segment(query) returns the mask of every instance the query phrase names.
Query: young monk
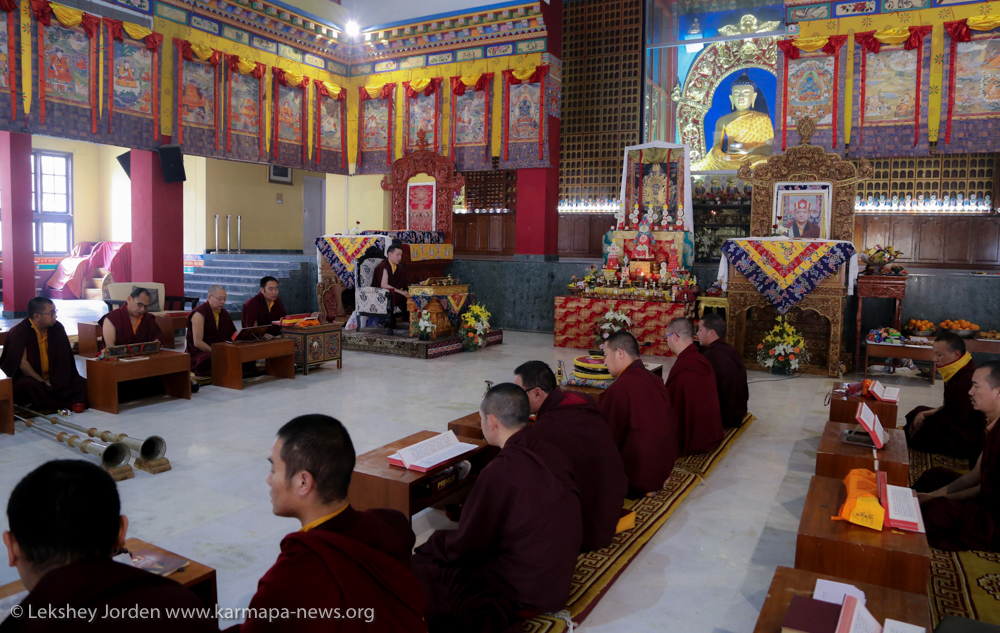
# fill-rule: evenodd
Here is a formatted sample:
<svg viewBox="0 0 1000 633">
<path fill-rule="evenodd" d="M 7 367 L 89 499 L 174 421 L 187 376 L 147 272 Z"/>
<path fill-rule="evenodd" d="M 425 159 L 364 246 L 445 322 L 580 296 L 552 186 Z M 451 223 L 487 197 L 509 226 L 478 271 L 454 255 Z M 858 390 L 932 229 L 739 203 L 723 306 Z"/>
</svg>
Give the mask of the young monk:
<svg viewBox="0 0 1000 633">
<path fill-rule="evenodd" d="M 685 318 L 676 318 L 668 325 L 666 337 L 670 350 L 678 356 L 665 382 L 672 404 L 679 418 L 679 440 L 681 455 L 701 454 L 714 450 L 721 442 L 724 436 L 719 400 L 714 372 L 711 363 L 701 355 L 693 341 L 694 330 L 691 321 Z"/>
</svg>

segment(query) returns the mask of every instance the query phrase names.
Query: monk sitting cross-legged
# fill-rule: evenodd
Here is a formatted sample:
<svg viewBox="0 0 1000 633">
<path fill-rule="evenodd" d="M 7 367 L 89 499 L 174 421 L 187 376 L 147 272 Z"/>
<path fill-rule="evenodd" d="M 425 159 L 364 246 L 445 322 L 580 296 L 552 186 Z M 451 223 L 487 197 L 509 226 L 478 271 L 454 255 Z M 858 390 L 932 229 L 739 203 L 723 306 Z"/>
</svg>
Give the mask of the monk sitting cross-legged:
<svg viewBox="0 0 1000 633">
<path fill-rule="evenodd" d="M 279 285 L 277 279 L 272 276 L 265 276 L 260 281 L 260 292 L 245 302 L 242 309 L 241 324 L 243 328 L 261 326 L 271 326 L 263 338 L 272 338 L 281 334 L 281 327 L 272 323 L 275 321 L 279 321 L 288 315 L 279 295 Z"/>
<path fill-rule="evenodd" d="M 147 314 L 151 299 L 150 291 L 136 286 L 126 300 L 125 304 L 103 316 L 99 322 L 102 329 L 103 345 L 109 347 L 120 345 L 136 344 L 158 340 L 161 335 L 161 331 L 154 317 Z"/>
<path fill-rule="evenodd" d="M 679 441 L 682 455 L 702 454 L 714 450 L 721 442 L 724 436 L 716 379 L 711 363 L 699 352 L 693 341 L 694 328 L 690 320 L 683 318 L 676 318 L 668 325 L 666 336 L 669 348 L 677 357 L 666 382 L 672 405 L 679 418 Z"/>
<path fill-rule="evenodd" d="M 228 632 L 265 632 L 326 633 L 372 631 L 380 633 L 406 633 L 426 631 L 423 619 L 425 600 L 419 583 L 409 569 L 409 557 L 416 538 L 405 515 L 395 510 L 377 509 L 358 512 L 346 500 L 356 457 L 350 435 L 340 422 L 329 416 L 316 414 L 297 417 L 280 428 L 269 459 L 272 468 L 267 479 L 274 515 L 298 519 L 302 528 L 284 537 L 276 563 L 263 575 L 249 606 L 252 614 L 243 624 L 229 628 Z M 253 613 L 280 613 L 287 608 L 290 617 L 253 617 Z M 343 614 L 356 612 L 356 618 L 334 616 L 334 609 Z M 308 615 L 310 610 L 321 615 Z"/>
<path fill-rule="evenodd" d="M 572 474 L 578 488 L 583 519 L 583 536 L 582 551 L 591 551 L 607 547 L 613 539 L 627 492 L 628 483 L 623 462 L 613 438 L 598 408 L 589 397 L 570 391 L 561 391 L 556 384 L 556 379 L 550 367 L 542 361 L 529 361 L 515 369 L 515 384 L 523 388 L 529 397 L 531 412 L 536 414 L 536 422 L 530 430 L 543 440 L 562 449 L 572 466 Z"/>
<path fill-rule="evenodd" d="M 698 337 L 702 347 L 702 354 L 711 364 L 715 377 L 721 412 L 723 428 L 735 428 L 741 426 L 748 410 L 747 406 L 749 395 L 746 369 L 740 354 L 724 340 L 727 332 L 727 322 L 717 313 L 708 313 L 700 320 L 698 326 Z"/>
<path fill-rule="evenodd" d="M 973 374 L 970 395 L 974 408 L 985 416 L 987 423 L 982 442 L 983 450 L 972 470 L 963 475 L 943 467 L 932 468 L 924 473 L 912 487 L 917 491 L 926 528 L 927 540 L 932 547 L 951 551 L 972 550 L 1000 551 L 1000 430 L 997 423 L 1000 418 L 1000 361 L 991 361 L 977 368 Z"/>
<path fill-rule="evenodd" d="M 231 316 L 224 308 L 227 298 L 226 290 L 221 285 L 211 285 L 208 290 L 206 302 L 195 308 L 187 317 L 186 351 L 191 357 L 191 369 L 197 376 L 211 376 L 212 346 L 215 343 L 231 341 L 236 329 Z"/>
<path fill-rule="evenodd" d="M 501 448 L 497 456 L 482 470 L 462 510 L 458 530 L 438 530 L 413 554 L 413 569 L 428 596 L 426 619 L 430 632 L 474 633 L 519 630 L 520 614 L 527 612 L 553 612 L 565 609 L 582 539 L 580 505 L 569 461 L 561 450 L 539 439 L 527 429 L 530 403 L 522 387 L 504 382 L 493 387 L 484 397 L 480 411 L 482 433 L 489 444 Z"/>
<path fill-rule="evenodd" d="M 628 480 L 629 494 L 632 498 L 659 491 L 669 477 L 679 453 L 677 418 L 671 405 L 669 395 L 661 379 L 646 369 L 639 357 L 639 346 L 633 335 L 626 331 L 618 331 L 603 342 L 605 364 L 615 380 L 600 399 L 600 409 L 621 455 Z"/>
</svg>

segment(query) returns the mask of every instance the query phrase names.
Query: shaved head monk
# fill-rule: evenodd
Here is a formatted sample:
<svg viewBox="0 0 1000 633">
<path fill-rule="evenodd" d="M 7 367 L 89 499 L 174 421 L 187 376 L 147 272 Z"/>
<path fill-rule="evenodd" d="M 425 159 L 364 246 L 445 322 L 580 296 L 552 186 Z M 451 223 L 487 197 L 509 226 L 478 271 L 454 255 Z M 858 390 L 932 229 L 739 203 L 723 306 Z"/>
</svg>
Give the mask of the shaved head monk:
<svg viewBox="0 0 1000 633">
<path fill-rule="evenodd" d="M 56 320 L 57 311 L 53 302 L 46 297 L 36 297 L 27 303 L 28 317 L 9 330 L 0 359 L 0 367 L 8 377 L 13 378 L 13 399 L 16 404 L 28 404 L 37 409 L 53 410 L 86 404 L 87 400 L 87 382 L 78 373 L 72 349 L 63 325 Z"/>
<path fill-rule="evenodd" d="M 627 493 L 628 483 L 623 462 L 613 438 L 599 410 L 592 400 L 580 394 L 557 388 L 555 375 L 546 363 L 535 360 L 520 365 L 515 371 L 515 384 L 523 388 L 528 396 L 531 413 L 536 414 L 536 421 L 529 431 L 563 451 L 571 463 L 573 478 L 578 488 L 583 521 L 582 551 L 591 551 L 607 547 L 613 539 Z"/>
<path fill-rule="evenodd" d="M 243 305 L 241 323 L 242 327 L 271 326 L 263 338 L 272 338 L 281 334 L 281 326 L 273 325 L 273 321 L 279 321 L 288 314 L 279 296 L 279 284 L 276 278 L 272 276 L 266 276 L 260 279 L 260 290 L 258 294 L 246 301 Z"/>
<path fill-rule="evenodd" d="M 708 313 L 699 322 L 697 331 L 703 357 L 711 364 L 715 377 L 721 412 L 723 428 L 735 428 L 740 427 L 748 411 L 748 401 L 749 395 L 746 369 L 742 358 L 738 352 L 725 341 L 727 326 L 725 319 L 715 313 Z"/>
<path fill-rule="evenodd" d="M 99 322 L 102 328 L 104 346 L 109 347 L 120 345 L 135 344 L 154 341 L 160 339 L 161 331 L 154 317 L 146 315 L 151 302 L 151 294 L 146 288 L 134 287 L 125 304 L 103 316 Z"/>
<path fill-rule="evenodd" d="M 128 519 L 120 513 L 120 500 L 115 483 L 107 472 L 89 461 L 74 459 L 47 462 L 24 477 L 13 490 L 7 505 L 9 531 L 2 533 L 10 567 L 14 567 L 29 593 L 21 602 L 21 617 L 12 615 L 0 624 L 2 633 L 37 631 L 99 631 L 119 633 L 136 630 L 152 633 L 171 633 L 182 630 L 200 633 L 218 630 L 217 619 L 169 618 L 168 609 L 203 610 L 206 606 L 188 589 L 173 580 L 112 560 L 112 555 L 125 544 Z M 80 615 L 76 620 L 48 621 L 28 616 L 52 607 L 70 608 Z M 149 617 L 138 621 L 114 615 L 116 609 L 136 608 L 148 609 Z"/>
<path fill-rule="evenodd" d="M 926 528 L 927 538 L 931 547 L 952 551 L 973 550 L 1000 551 L 1000 433 L 997 422 L 1000 417 L 1000 361 L 991 361 L 976 369 L 972 378 L 970 392 L 971 401 L 976 410 L 983 413 L 987 422 L 982 442 L 983 450 L 972 470 L 964 475 L 943 467 L 933 468 L 924 473 L 912 487 L 917 491 Z"/>
<path fill-rule="evenodd" d="M 715 374 L 711 364 L 698 350 L 693 341 L 694 328 L 690 320 L 683 318 L 676 318 L 667 326 L 666 335 L 669 349 L 678 356 L 667 378 L 666 385 L 673 408 L 679 419 L 679 441 L 682 455 L 702 454 L 714 450 L 722 441 L 724 434 Z"/>
<path fill-rule="evenodd" d="M 337 419 L 317 414 L 296 417 L 279 430 L 268 461 L 272 464 L 267 481 L 274 515 L 297 519 L 302 528 L 284 537 L 277 561 L 259 581 L 258 588 L 249 605 L 251 610 L 290 609 L 293 619 L 249 619 L 228 631 L 325 633 L 341 631 L 416 632 L 427 631 L 423 621 L 425 599 L 420 585 L 409 569 L 409 557 L 416 538 L 405 515 L 395 510 L 377 509 L 360 512 L 348 505 L 347 496 L 356 455 L 348 432 Z M 356 610 L 362 612 L 356 620 L 329 617 L 297 618 L 299 609 Z"/>
<path fill-rule="evenodd" d="M 570 462 L 562 451 L 527 431 L 530 406 L 525 390 L 510 382 L 495 385 L 484 397 L 480 411 L 482 433 L 490 445 L 501 448 L 497 456 L 482 470 L 463 508 L 457 530 L 437 530 L 415 553 L 412 566 L 428 597 L 426 619 L 430 632 L 501 632 L 518 625 L 523 614 L 555 612 L 565 608 L 582 539 L 580 504 Z"/>
<path fill-rule="evenodd" d="M 639 346 L 633 335 L 626 331 L 620 331 L 611 335 L 603 344 L 605 364 L 615 379 L 600 400 L 600 409 L 622 457 L 629 486 L 629 498 L 659 491 L 669 477 L 679 453 L 678 434 L 678 421 L 670 402 L 669 395 L 661 379 L 647 370 L 639 357 Z"/>
<path fill-rule="evenodd" d="M 933 345 L 933 353 L 936 370 L 940 372 L 945 382 L 943 406 L 935 408 L 920 406 L 906 414 L 906 424 L 904 428 L 908 445 L 913 449 L 933 453 L 940 453 L 974 461 L 983 449 L 982 441 L 986 420 L 982 412 L 975 409 L 968 396 L 977 366 L 967 351 L 964 340 L 952 333 L 944 333 L 936 339 Z"/>
<path fill-rule="evenodd" d="M 228 312 L 224 308 L 227 298 L 226 290 L 220 285 L 213 285 L 208 288 L 207 300 L 192 311 L 187 317 L 186 352 L 191 356 L 191 369 L 197 376 L 211 376 L 212 344 L 231 341 L 236 332 L 235 324 Z"/>
</svg>

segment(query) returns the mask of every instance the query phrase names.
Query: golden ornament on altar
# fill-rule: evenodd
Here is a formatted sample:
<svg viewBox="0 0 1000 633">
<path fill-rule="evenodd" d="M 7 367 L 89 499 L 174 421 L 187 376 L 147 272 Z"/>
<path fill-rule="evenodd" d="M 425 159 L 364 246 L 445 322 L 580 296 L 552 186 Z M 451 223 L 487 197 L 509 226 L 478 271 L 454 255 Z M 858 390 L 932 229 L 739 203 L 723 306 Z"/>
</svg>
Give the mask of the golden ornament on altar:
<svg viewBox="0 0 1000 633">
<path fill-rule="evenodd" d="M 660 164 L 657 163 L 652 165 L 649 174 L 643 177 L 642 182 L 642 188 L 643 200 L 651 205 L 665 205 L 667 202 L 667 193 L 669 186 L 668 175 L 662 171 Z"/>
<path fill-rule="evenodd" d="M 730 98 L 732 112 L 719 118 L 716 124 L 712 149 L 707 156 L 692 165 L 692 171 L 733 170 L 745 163 L 751 165 L 767 159 L 771 154 L 774 132 L 767 106 L 766 100 L 759 93 L 755 82 L 745 72 L 733 83 Z"/>
</svg>

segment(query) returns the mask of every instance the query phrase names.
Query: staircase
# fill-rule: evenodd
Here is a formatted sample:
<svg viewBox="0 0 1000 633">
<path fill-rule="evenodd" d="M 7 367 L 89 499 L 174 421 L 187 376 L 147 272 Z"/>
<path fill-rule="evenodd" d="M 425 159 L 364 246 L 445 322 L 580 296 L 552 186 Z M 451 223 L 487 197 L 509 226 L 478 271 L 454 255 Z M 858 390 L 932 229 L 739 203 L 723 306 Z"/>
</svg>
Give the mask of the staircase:
<svg viewBox="0 0 1000 633">
<path fill-rule="evenodd" d="M 269 275 L 279 279 L 280 296 L 289 314 L 313 312 L 317 309 L 316 286 L 318 279 L 316 255 L 292 254 L 205 254 L 203 267 L 195 268 L 195 272 L 184 272 L 184 296 L 198 297 L 200 303 L 206 299 L 208 288 L 214 284 L 222 285 L 227 291 L 226 309 L 238 320 L 244 302 L 259 292 L 259 282 L 262 277 Z"/>
<path fill-rule="evenodd" d="M 87 286 L 83 289 L 84 293 L 83 299 L 99 301 L 103 299 L 103 283 L 105 276 L 110 272 L 104 268 L 99 268 L 90 272 L 95 276 L 87 280 Z"/>
</svg>

